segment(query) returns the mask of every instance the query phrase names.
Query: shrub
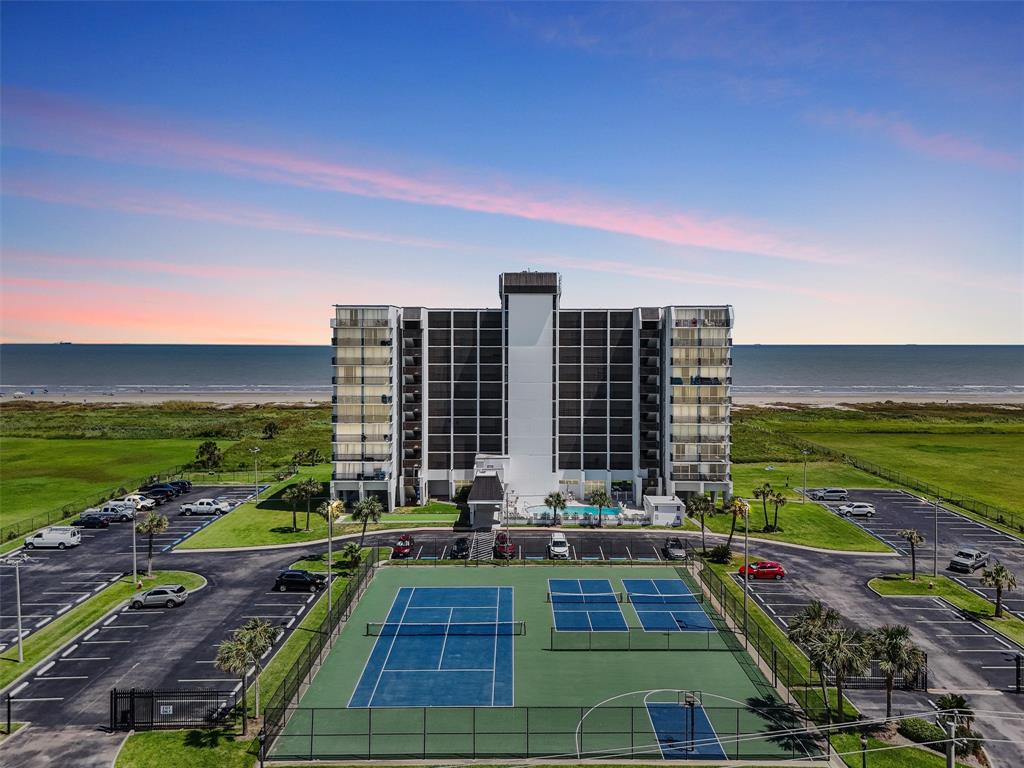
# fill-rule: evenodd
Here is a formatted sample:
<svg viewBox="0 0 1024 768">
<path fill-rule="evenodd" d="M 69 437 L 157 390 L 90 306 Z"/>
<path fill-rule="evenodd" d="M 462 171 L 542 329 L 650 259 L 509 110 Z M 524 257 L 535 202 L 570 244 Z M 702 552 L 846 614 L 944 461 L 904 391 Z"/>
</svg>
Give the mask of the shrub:
<svg viewBox="0 0 1024 768">
<path fill-rule="evenodd" d="M 730 546 L 726 544 L 720 544 L 713 547 L 708 554 L 708 559 L 712 562 L 720 564 L 727 564 L 731 561 L 732 555 Z"/>
<path fill-rule="evenodd" d="M 926 744 L 940 741 L 946 738 L 946 735 L 938 725 L 920 718 L 908 718 L 901 721 L 898 727 L 898 732 L 906 738 L 917 743 Z M 942 745 L 934 745 L 938 751 L 942 751 Z"/>
</svg>

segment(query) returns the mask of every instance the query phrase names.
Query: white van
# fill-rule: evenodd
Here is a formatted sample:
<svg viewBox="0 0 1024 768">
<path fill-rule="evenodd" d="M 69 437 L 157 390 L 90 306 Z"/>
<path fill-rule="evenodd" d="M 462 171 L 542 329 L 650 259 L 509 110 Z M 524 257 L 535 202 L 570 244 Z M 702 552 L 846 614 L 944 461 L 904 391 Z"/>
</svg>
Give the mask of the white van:
<svg viewBox="0 0 1024 768">
<path fill-rule="evenodd" d="M 53 547 L 63 550 L 68 547 L 78 546 L 81 542 L 81 535 L 79 529 L 72 526 L 53 526 L 42 530 L 26 538 L 24 544 L 26 549 Z"/>
</svg>

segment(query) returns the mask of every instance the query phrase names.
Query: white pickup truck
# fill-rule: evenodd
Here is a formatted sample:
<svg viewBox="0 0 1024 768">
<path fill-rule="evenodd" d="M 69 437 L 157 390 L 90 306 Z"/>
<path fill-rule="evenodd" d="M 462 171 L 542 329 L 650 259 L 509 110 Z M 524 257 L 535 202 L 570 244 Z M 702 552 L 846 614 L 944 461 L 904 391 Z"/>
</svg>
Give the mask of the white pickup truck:
<svg viewBox="0 0 1024 768">
<path fill-rule="evenodd" d="M 153 510 L 156 506 L 155 501 L 139 494 L 131 494 L 123 498 L 122 501 L 133 505 L 138 511 L 148 511 Z"/>
<path fill-rule="evenodd" d="M 208 498 L 183 504 L 180 508 L 180 514 L 187 516 L 194 515 L 217 515 L 227 513 L 231 508 L 228 502 Z"/>
</svg>

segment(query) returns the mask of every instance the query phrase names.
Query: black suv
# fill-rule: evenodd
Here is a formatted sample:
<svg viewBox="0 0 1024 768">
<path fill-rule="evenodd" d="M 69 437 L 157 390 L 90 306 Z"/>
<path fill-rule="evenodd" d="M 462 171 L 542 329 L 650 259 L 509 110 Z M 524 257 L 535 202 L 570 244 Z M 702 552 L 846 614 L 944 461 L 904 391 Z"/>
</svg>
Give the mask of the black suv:
<svg viewBox="0 0 1024 768">
<path fill-rule="evenodd" d="M 461 537 L 456 539 L 451 549 L 449 557 L 452 559 L 467 559 L 470 551 L 470 542 L 468 537 Z"/>
<path fill-rule="evenodd" d="M 192 490 L 192 482 L 183 479 L 169 480 L 166 484 L 178 491 L 179 494 L 186 493 Z"/>
<path fill-rule="evenodd" d="M 303 570 L 285 570 L 280 573 L 275 581 L 274 590 L 282 592 L 293 590 L 315 592 L 325 587 L 326 583 L 326 576 Z"/>
<path fill-rule="evenodd" d="M 98 515 L 90 514 L 84 514 L 70 524 L 74 526 L 90 529 L 104 529 L 109 528 L 110 524 L 109 518 Z"/>
<path fill-rule="evenodd" d="M 185 491 L 165 482 L 160 482 L 158 483 L 152 483 L 140 487 L 140 492 L 146 494 L 156 491 L 162 491 L 169 492 L 172 497 L 176 497 Z"/>
<path fill-rule="evenodd" d="M 140 489 L 140 493 L 147 498 L 151 499 L 159 505 L 164 503 L 173 499 L 175 495 L 174 491 L 169 487 L 162 487 L 152 486 L 150 490 Z"/>
</svg>

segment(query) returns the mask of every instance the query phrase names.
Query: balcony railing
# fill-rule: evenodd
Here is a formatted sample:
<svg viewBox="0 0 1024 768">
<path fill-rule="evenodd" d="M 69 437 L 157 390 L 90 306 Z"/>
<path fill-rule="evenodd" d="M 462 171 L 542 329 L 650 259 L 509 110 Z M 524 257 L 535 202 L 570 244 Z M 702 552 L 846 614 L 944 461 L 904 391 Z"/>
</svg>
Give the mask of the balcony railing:
<svg viewBox="0 0 1024 768">
<path fill-rule="evenodd" d="M 372 376 L 332 376 L 332 383 L 336 385 L 386 385 L 392 383 L 390 377 Z"/>
<path fill-rule="evenodd" d="M 731 444 L 731 438 L 726 435 L 704 435 L 699 433 L 685 432 L 677 432 L 673 431 L 671 434 L 671 442 L 676 443 L 692 443 Z"/>
<path fill-rule="evenodd" d="M 719 482 L 727 482 L 731 480 L 731 475 L 728 473 L 682 473 L 672 472 L 671 477 L 672 481 L 692 481 Z"/>
</svg>

